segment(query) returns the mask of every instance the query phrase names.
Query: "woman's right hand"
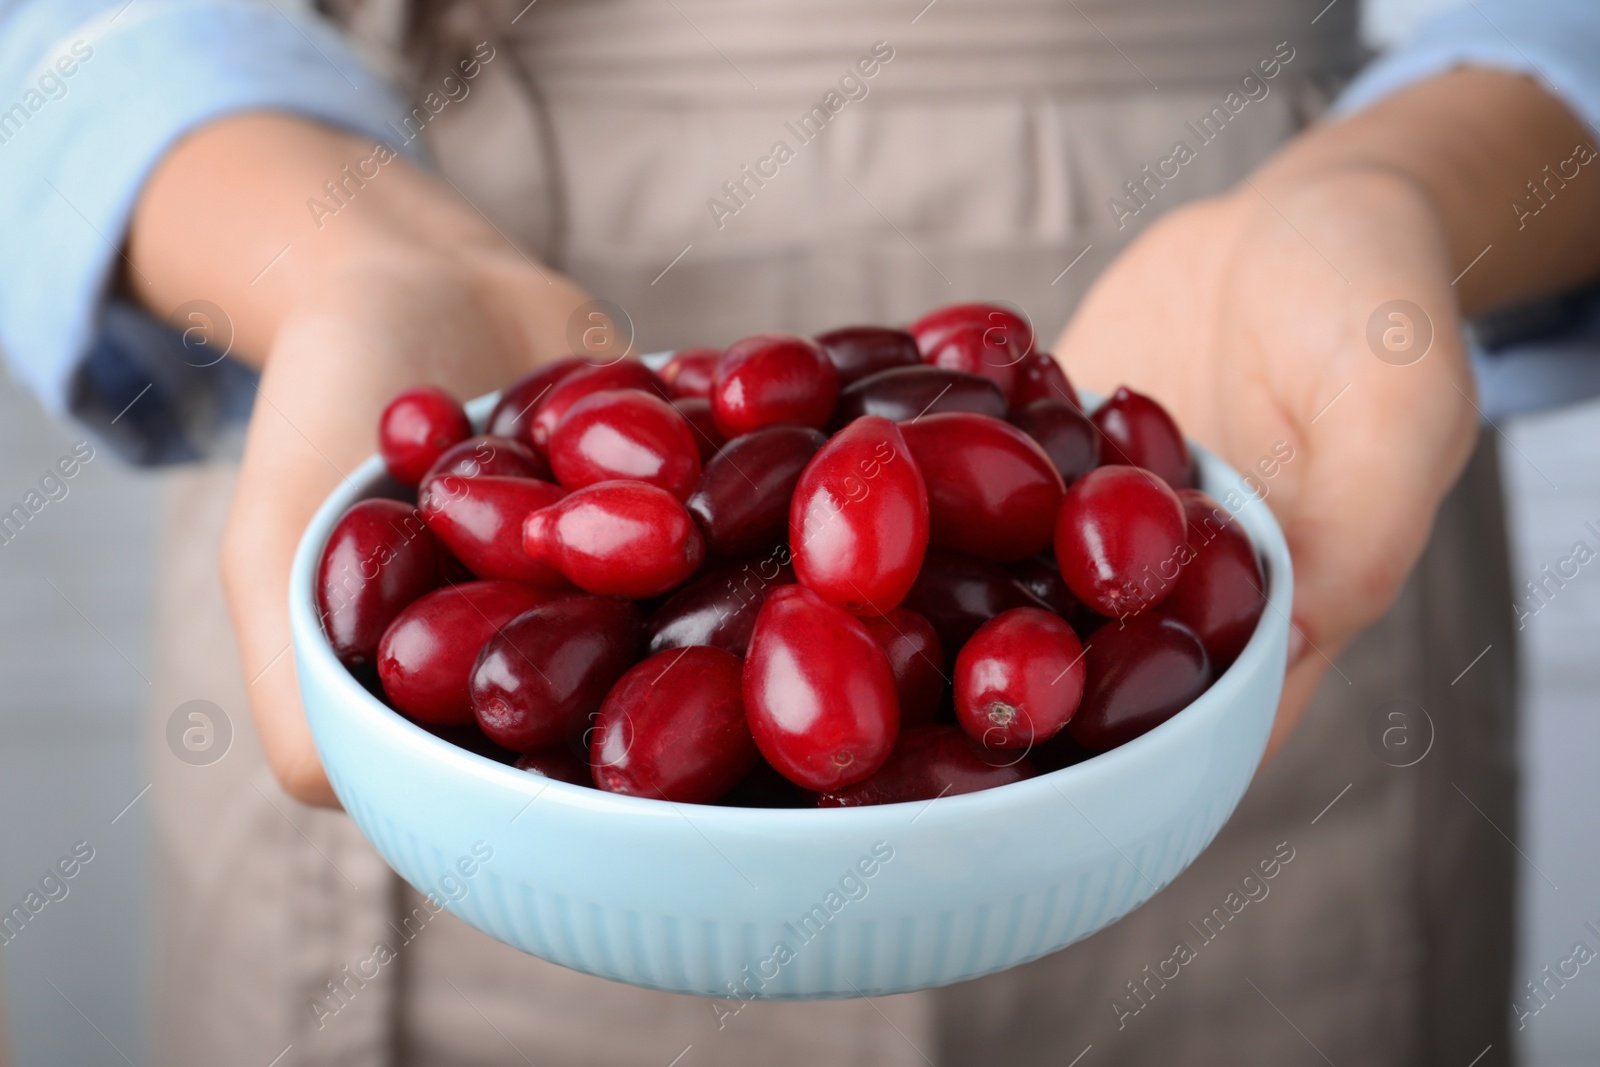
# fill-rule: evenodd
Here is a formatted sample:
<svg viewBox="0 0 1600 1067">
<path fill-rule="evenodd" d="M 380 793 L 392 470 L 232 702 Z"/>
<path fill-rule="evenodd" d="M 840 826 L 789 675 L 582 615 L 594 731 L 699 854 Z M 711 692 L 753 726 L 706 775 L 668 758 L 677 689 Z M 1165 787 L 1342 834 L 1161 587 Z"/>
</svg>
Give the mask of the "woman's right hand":
<svg viewBox="0 0 1600 1067">
<path fill-rule="evenodd" d="M 261 368 L 262 375 L 222 550 L 222 577 L 238 641 L 251 714 L 272 769 L 287 793 L 304 803 L 336 806 L 300 703 L 287 613 L 290 566 L 297 542 L 320 502 L 375 448 L 378 417 L 390 397 L 410 385 L 435 384 L 463 399 L 501 387 L 538 364 L 567 354 L 568 321 L 587 298 L 572 283 L 526 259 L 451 190 L 399 158 L 392 160 L 319 230 L 304 203 L 347 163 L 369 157 L 373 146 L 294 119 L 248 115 L 205 128 L 174 150 L 146 188 L 129 242 L 133 287 L 151 308 L 172 308 L 194 297 L 213 301 L 234 321 L 234 354 Z M 198 256 L 179 255 L 183 234 L 197 231 L 214 235 Z M 250 277 L 286 243 L 291 249 L 255 284 Z"/>
</svg>

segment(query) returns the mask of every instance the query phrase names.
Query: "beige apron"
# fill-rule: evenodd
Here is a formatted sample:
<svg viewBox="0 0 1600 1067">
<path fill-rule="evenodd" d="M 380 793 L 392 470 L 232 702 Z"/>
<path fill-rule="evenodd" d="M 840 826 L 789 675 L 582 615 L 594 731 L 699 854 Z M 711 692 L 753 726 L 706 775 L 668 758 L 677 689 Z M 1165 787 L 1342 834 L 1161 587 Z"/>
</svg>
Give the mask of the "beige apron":
<svg viewBox="0 0 1600 1067">
<path fill-rule="evenodd" d="M 1147 906 L 1092 939 L 1023 968 L 944 990 L 864 1001 L 752 1005 L 729 1018 L 704 1001 L 606 983 L 520 954 L 440 914 L 371 979 L 359 967 L 420 899 L 395 879 L 342 815 L 298 808 L 275 788 L 247 725 L 243 689 L 216 583 L 216 548 L 233 472 L 217 466 L 175 480 L 163 571 L 152 795 L 159 849 L 155 1063 L 310 1065 L 907 1065 L 1232 1063 L 1450 1065 L 1505 1063 L 1512 851 L 1489 822 L 1512 828 L 1510 600 L 1493 451 L 1484 448 L 1442 516 L 1427 554 L 1392 612 L 1348 650 L 1282 754 L 1262 774 L 1211 850 Z M 901 321 L 947 300 L 1000 296 L 1023 306 L 1052 338 L 1095 273 L 1157 212 L 1228 187 L 1312 115 L 1356 58 L 1353 2 L 1328 9 L 1270 0 L 1104 4 L 958 0 L 902 5 L 754 0 L 517 0 L 458 6 L 429 26 L 424 50 L 397 48 L 406 19 L 386 3 L 346 4 L 349 25 L 424 98 L 462 94 L 445 76 L 465 56 L 481 60 L 467 94 L 415 122 L 451 180 L 510 236 L 627 312 L 642 350 L 727 341 L 762 328 L 813 331 L 852 321 Z M 232 752 L 208 768 L 180 764 L 158 736 L 172 707 L 198 697 L 221 703 L 237 726 Z M 1424 706 L 1438 731 L 1427 757 L 1409 768 L 1369 737 L 1369 720 L 1397 699 Z M 1181 138 L 1201 147 L 1170 181 L 1147 177 Z M 1242 76 L 1277 56 L 1275 78 L 1241 85 Z M 1459 685 L 1450 681 L 1486 645 L 1494 646 Z M 1235 91 L 1253 96 L 1233 114 L 1224 102 Z"/>
</svg>

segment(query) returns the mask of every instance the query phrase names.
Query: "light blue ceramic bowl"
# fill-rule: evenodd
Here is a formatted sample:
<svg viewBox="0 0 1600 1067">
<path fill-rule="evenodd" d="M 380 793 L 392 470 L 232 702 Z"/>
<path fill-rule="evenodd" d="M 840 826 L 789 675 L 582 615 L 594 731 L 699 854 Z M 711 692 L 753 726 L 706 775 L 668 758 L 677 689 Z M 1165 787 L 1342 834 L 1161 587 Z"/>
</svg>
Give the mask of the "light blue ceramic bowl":
<svg viewBox="0 0 1600 1067">
<path fill-rule="evenodd" d="M 337 517 L 380 484 L 382 461 L 373 457 L 324 503 L 305 533 L 294 562 L 290 606 L 300 688 L 323 764 L 344 807 L 392 868 L 460 918 L 503 942 L 573 969 L 641 986 L 712 997 L 799 999 L 898 993 L 968 980 L 1049 954 L 1118 920 L 1168 884 L 1208 845 L 1238 803 L 1264 751 L 1284 672 L 1292 578 L 1287 546 L 1266 505 L 1252 498 L 1237 514 L 1265 559 L 1271 604 L 1239 660 L 1195 703 L 1146 735 L 1083 763 L 1002 788 L 922 803 L 830 810 L 767 810 L 681 805 L 617 795 L 543 779 L 462 750 L 425 732 L 369 695 L 335 658 L 316 620 L 313 583 L 320 552 Z M 1223 462 L 1201 451 L 1202 484 L 1219 499 L 1242 482 Z M 471 405 L 481 419 L 493 397 Z"/>
</svg>

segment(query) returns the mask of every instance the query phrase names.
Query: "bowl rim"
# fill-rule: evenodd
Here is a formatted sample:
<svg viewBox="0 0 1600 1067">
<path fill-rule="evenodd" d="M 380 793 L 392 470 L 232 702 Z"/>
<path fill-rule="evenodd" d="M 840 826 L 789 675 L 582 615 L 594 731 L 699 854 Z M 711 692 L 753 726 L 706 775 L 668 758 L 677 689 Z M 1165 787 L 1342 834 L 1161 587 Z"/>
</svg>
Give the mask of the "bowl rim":
<svg viewBox="0 0 1600 1067">
<path fill-rule="evenodd" d="M 1210 451 L 1190 441 L 1206 485 L 1237 487 L 1245 501 L 1232 515 L 1244 524 L 1264 565 L 1268 602 L 1247 645 L 1234 662 L 1197 699 L 1151 730 L 1125 744 L 1072 765 L 987 790 L 926 800 L 843 808 L 761 808 L 690 804 L 620 794 L 543 777 L 491 759 L 436 736 L 374 697 L 336 657 L 316 615 L 315 584 L 321 553 L 335 523 L 351 505 L 369 496 L 384 474 L 381 457 L 374 454 L 353 471 L 323 500 L 299 540 L 292 566 L 289 591 L 291 635 L 303 705 L 307 668 L 333 687 L 321 703 L 336 703 L 353 724 L 510 795 L 523 795 L 529 804 L 540 798 L 597 815 L 656 816 L 692 809 L 696 828 L 738 833 L 821 831 L 870 834 L 874 825 L 902 824 L 906 812 L 940 803 L 948 816 L 952 808 L 974 818 L 1031 803 L 1051 792 L 1065 798 L 1064 786 L 1080 796 L 1092 795 L 1102 780 L 1121 780 L 1165 749 L 1180 748 L 1227 715 L 1250 677 L 1272 669 L 1274 631 L 1287 631 L 1293 592 L 1292 564 L 1285 538 L 1264 498 L 1246 490 L 1243 476 Z M 479 431 L 500 395 L 498 391 L 472 399 L 465 407 Z M 1080 389 L 1086 411 L 1104 399 Z M 313 735 L 323 756 L 315 717 L 310 715 Z M 1209 493 L 1227 510 L 1220 492 Z M 1262 731 L 1259 763 L 1268 732 Z"/>
</svg>

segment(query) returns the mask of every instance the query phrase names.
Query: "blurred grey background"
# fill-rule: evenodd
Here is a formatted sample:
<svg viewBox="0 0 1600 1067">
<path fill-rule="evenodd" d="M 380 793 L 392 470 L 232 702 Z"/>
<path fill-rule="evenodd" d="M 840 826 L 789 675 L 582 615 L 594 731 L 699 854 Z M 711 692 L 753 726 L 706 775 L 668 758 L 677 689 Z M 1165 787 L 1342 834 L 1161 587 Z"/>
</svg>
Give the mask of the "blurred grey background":
<svg viewBox="0 0 1600 1067">
<path fill-rule="evenodd" d="M 159 474 L 129 470 L 103 448 L 70 484 L 66 498 L 49 503 L 10 544 L 0 545 L 0 840 L 0 913 L 17 906 L 80 841 L 93 850 L 93 859 L 0 952 L 0 974 L 15 1065 L 23 1067 L 145 1064 L 141 1026 L 144 964 L 154 932 L 148 922 L 143 724 L 148 691 L 149 611 Z M 1519 986 L 1571 956 L 1578 940 L 1600 949 L 1586 922 L 1600 923 L 1600 782 L 1594 763 L 1600 751 L 1600 658 L 1592 649 L 1600 627 L 1600 570 L 1585 567 L 1522 631 L 1524 807 L 1514 853 L 1521 884 Z M 1517 586 L 1568 556 L 1579 539 L 1600 547 L 1584 523 L 1600 520 L 1600 403 L 1504 423 L 1511 447 L 1503 448 Z M 1517 1035 L 1529 1067 L 1592 1067 L 1600 1057 L 1600 971 L 1586 966 Z M 0 512 L 16 504 L 81 437 L 70 427 L 52 423 L 13 381 L 0 376 Z M 1419 15 L 1452 0 L 1379 0 L 1367 4 L 1368 37 L 1379 44 L 1403 34 Z M 243 730 L 242 709 L 228 709 Z"/>
</svg>

